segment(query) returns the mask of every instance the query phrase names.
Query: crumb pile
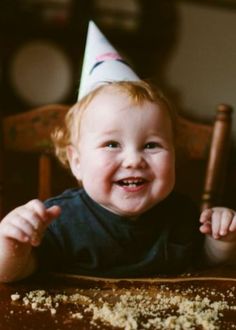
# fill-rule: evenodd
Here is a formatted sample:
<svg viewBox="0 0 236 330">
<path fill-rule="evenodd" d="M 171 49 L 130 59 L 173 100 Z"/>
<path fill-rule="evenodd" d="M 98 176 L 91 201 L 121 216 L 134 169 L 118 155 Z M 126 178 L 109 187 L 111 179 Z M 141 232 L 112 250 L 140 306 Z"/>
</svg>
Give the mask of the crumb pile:
<svg viewBox="0 0 236 330">
<path fill-rule="evenodd" d="M 201 288 L 197 288 L 193 286 L 183 289 L 178 288 L 172 289 L 167 285 L 159 285 L 148 290 L 142 287 L 138 288 L 136 287 L 127 289 L 123 288 L 118 288 L 110 290 L 100 290 L 99 288 L 85 289 L 77 289 L 75 293 L 71 294 L 65 293 L 61 294 L 55 293 L 50 293 L 44 290 L 37 290 L 28 292 L 23 295 L 16 293 L 11 296 L 13 304 L 20 304 L 37 312 L 42 312 L 49 311 L 54 318 L 62 305 L 70 306 L 67 311 L 67 317 L 80 322 L 85 318 L 90 321 L 88 329 L 102 328 L 102 324 L 111 327 L 119 328 L 127 330 L 150 329 L 165 329 L 186 330 L 199 329 L 208 330 L 223 329 L 224 315 L 230 312 L 236 313 L 235 287 L 230 288 L 224 293 L 220 292 L 216 289 Z M 228 329 L 236 329 L 236 321 L 226 325 Z"/>
</svg>

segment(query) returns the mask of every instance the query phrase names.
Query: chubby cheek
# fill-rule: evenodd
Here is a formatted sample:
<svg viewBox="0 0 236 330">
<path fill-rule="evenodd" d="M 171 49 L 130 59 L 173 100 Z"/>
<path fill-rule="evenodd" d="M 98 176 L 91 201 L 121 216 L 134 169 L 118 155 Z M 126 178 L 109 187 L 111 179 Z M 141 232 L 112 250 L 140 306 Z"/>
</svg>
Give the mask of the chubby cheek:
<svg viewBox="0 0 236 330">
<path fill-rule="evenodd" d="M 156 174 L 157 178 L 161 179 L 161 180 L 166 187 L 167 190 L 172 190 L 173 186 L 174 188 L 175 180 L 175 160 L 173 156 L 171 155 L 169 155 L 160 160 L 159 165 L 157 168 Z"/>
<path fill-rule="evenodd" d="M 102 157 L 95 154 L 94 157 L 81 159 L 81 177 L 83 184 L 85 188 L 94 189 L 108 190 L 112 184 L 113 178 L 116 171 L 117 166 L 115 164 L 114 159 L 111 159 L 111 157 Z"/>
</svg>

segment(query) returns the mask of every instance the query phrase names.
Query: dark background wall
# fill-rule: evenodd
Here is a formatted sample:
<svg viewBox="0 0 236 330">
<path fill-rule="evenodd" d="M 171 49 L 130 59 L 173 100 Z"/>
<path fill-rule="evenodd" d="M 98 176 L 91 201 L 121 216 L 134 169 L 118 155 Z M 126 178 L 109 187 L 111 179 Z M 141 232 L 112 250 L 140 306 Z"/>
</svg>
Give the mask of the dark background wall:
<svg viewBox="0 0 236 330">
<path fill-rule="evenodd" d="M 173 1 L 134 0 L 124 1 L 95 1 L 89 0 L 85 1 L 73 0 L 56 1 L 24 0 L 18 1 L 2 0 L 0 5 L 1 71 L 1 97 L 3 114 L 9 114 L 29 109 L 29 107 L 46 103 L 54 102 L 73 103 L 76 99 L 88 21 L 93 19 L 108 38 L 128 60 L 141 77 L 152 79 L 161 83 L 166 61 L 175 42 L 177 29 L 177 19 L 176 6 Z"/>
</svg>

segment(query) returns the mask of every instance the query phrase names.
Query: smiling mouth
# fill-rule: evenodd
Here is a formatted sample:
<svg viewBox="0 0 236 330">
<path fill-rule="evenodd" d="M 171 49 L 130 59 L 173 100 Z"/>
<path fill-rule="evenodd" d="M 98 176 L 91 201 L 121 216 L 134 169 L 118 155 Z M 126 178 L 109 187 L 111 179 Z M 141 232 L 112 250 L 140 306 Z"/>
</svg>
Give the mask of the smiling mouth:
<svg viewBox="0 0 236 330">
<path fill-rule="evenodd" d="M 140 178 L 134 179 L 136 178 L 129 178 L 131 179 L 126 179 L 120 180 L 116 182 L 119 186 L 126 187 L 137 187 L 142 185 L 146 183 L 147 181 L 147 180 Z"/>
</svg>

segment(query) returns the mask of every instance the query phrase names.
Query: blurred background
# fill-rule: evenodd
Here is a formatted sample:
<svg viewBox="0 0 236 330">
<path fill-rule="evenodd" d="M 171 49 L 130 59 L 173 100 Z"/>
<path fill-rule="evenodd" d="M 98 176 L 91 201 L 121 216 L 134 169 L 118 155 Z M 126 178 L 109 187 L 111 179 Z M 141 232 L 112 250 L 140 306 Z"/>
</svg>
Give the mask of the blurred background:
<svg viewBox="0 0 236 330">
<path fill-rule="evenodd" d="M 236 0 L 95 0 L 1 0 L 0 5 L 0 91 L 1 115 L 3 116 L 28 110 L 35 106 L 52 103 L 72 104 L 76 101 L 85 43 L 88 21 L 92 18 L 112 44 L 123 54 L 140 77 L 151 80 L 158 85 L 177 107 L 178 111 L 190 117 L 208 122 L 214 117 L 216 105 L 222 102 L 231 104 L 236 109 Z M 234 183 L 229 189 L 229 205 L 233 204 L 234 186 L 236 186 L 236 174 L 235 148 L 233 145 L 230 175 L 230 182 Z M 20 181 L 23 174 L 17 169 L 12 183 Z M 233 129 L 234 145 L 236 138 L 236 120 L 234 119 Z"/>
</svg>

